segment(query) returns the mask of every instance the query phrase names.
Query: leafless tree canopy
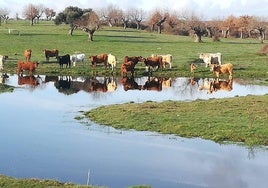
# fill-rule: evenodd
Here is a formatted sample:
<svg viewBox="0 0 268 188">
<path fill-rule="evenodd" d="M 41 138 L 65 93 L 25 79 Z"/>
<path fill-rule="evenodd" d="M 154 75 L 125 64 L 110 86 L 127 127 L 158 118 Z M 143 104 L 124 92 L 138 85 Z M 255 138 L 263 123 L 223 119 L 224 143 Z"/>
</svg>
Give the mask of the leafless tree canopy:
<svg viewBox="0 0 268 188">
<path fill-rule="evenodd" d="M 102 25 L 107 25 L 111 27 L 117 26 L 117 27 L 141 29 L 147 29 L 148 31 L 162 33 L 161 32 L 179 35 L 193 36 L 196 42 L 202 42 L 202 37 L 210 37 L 214 41 L 220 41 L 220 37 L 228 38 L 226 37 L 247 38 L 255 38 L 262 42 L 265 40 L 267 31 L 268 23 L 267 19 L 246 15 L 236 17 L 232 15 L 224 19 L 217 19 L 208 21 L 204 21 L 201 16 L 192 11 L 186 10 L 177 11 L 157 9 L 149 12 L 147 12 L 142 9 L 133 8 L 126 10 L 120 9 L 117 5 L 109 4 L 98 10 L 93 10 L 89 8 L 87 11 L 77 7 L 66 7 L 64 12 L 59 12 L 56 17 L 56 12 L 49 8 L 44 7 L 42 4 L 38 5 L 29 4 L 24 9 L 24 16 L 31 21 L 31 25 L 44 14 L 45 14 L 47 20 L 51 20 L 55 16 L 55 23 L 59 24 L 63 23 L 70 24 L 70 35 L 72 35 L 74 29 L 81 29 L 89 34 L 89 40 L 93 40 L 93 33 Z M 8 18 L 8 13 L 4 9 L 0 9 L 0 18 L 6 21 Z"/>
</svg>

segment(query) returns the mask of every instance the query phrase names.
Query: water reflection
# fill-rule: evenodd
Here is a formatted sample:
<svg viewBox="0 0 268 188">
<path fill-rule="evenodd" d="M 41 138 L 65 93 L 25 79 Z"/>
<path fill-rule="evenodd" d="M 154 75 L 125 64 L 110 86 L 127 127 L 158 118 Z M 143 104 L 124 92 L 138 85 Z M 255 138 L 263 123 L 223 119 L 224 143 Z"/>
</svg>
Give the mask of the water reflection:
<svg viewBox="0 0 268 188">
<path fill-rule="evenodd" d="M 199 88 L 199 90 L 207 90 L 207 93 L 210 94 L 214 92 L 221 91 L 229 91 L 233 90 L 233 79 L 226 80 L 222 79 L 223 80 L 217 79 L 211 79 L 208 78 L 204 79 L 202 84 L 199 85 L 199 82 L 195 79 L 192 81 L 191 79 L 191 85 L 193 85 L 198 84 Z"/>
<path fill-rule="evenodd" d="M 123 97 L 129 97 L 122 92 L 125 91 L 132 92 L 131 97 L 134 98 L 141 95 L 144 100 L 155 100 L 159 101 L 166 100 L 193 100 L 200 99 L 219 98 L 239 96 L 244 96 L 249 94 L 258 95 L 266 94 L 267 87 L 263 86 L 243 85 L 240 80 L 236 80 L 230 79 L 231 80 L 208 78 L 188 78 L 180 77 L 176 78 L 156 77 L 149 76 L 139 77 L 135 77 L 131 76 L 118 78 L 114 77 L 85 77 L 63 76 L 55 76 L 31 75 L 27 76 L 19 75 L 11 75 L 9 79 L 7 74 L 4 79 L 7 85 L 8 84 L 17 77 L 17 84 L 11 83 L 12 86 L 24 86 L 22 85 L 30 86 L 31 89 L 40 88 L 44 88 L 47 84 L 52 83 L 59 92 L 68 95 L 76 94 L 81 91 L 89 93 L 94 93 L 98 92 L 105 93 L 116 93 L 113 95 L 126 95 Z M 158 91 L 158 94 L 148 97 L 146 91 L 149 92 Z M 134 92 L 139 90 L 140 94 Z"/>
<path fill-rule="evenodd" d="M 205 79 L 185 78 L 164 78 L 146 77 L 134 78 L 92 77 L 94 78 L 61 76 L 54 77 L 41 75 L 35 77 L 39 83 L 36 87 L 18 84 L 18 75 L 9 75 L 4 83 L 16 87 L 13 93 L 0 94 L 1 107 L 0 142 L 0 147 L 3 151 L 0 156 L 0 173 L 15 177 L 56 179 L 63 181 L 85 184 L 87 179 L 87 174 L 90 169 L 90 183 L 94 185 L 101 185 L 113 188 L 121 188 L 139 184 L 139 185 L 148 184 L 155 188 L 161 188 L 166 187 L 171 188 L 186 187 L 190 188 L 213 187 L 251 187 L 266 188 L 268 173 L 268 159 L 267 148 L 248 148 L 234 144 L 219 145 L 213 142 L 200 139 L 190 139 L 182 138 L 171 135 L 161 135 L 149 132 L 142 132 L 119 130 L 108 127 L 97 125 L 93 122 L 84 120 L 88 126 L 83 126 L 73 117 L 80 115 L 79 111 L 88 110 L 103 105 L 124 103 L 132 101 L 136 102 L 172 100 L 190 100 L 239 96 L 251 94 L 262 95 L 268 93 L 268 86 L 244 85 L 234 79 L 231 91 L 218 90 L 207 95 L 207 90 L 199 90 Z M 147 81 L 162 82 L 162 91 L 142 89 Z M 93 82 L 94 87 L 99 84 L 107 86 L 107 92 L 96 90 L 90 91 Z M 125 84 L 131 80 L 132 83 L 126 88 L 138 88 L 125 90 Z M 27 109 L 31 109 L 31 117 L 29 118 L 29 111 L 24 109 L 27 103 Z M 109 93 L 109 82 L 114 85 Z"/>
<path fill-rule="evenodd" d="M 38 75 L 37 77 L 33 75 L 27 75 L 19 74 L 18 77 L 18 85 L 28 85 L 34 87 L 38 86 L 39 84 L 39 79 Z"/>
</svg>

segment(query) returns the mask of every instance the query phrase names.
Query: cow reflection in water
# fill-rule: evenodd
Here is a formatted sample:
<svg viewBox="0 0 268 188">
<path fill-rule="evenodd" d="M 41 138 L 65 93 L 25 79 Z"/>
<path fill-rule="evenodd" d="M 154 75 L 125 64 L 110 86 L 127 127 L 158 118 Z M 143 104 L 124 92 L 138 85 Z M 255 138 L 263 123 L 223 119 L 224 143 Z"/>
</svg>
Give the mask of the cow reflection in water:
<svg viewBox="0 0 268 188">
<path fill-rule="evenodd" d="M 39 85 L 40 78 L 39 76 L 35 77 L 34 75 L 30 75 L 24 76 L 21 74 L 19 74 L 18 77 L 18 85 L 29 85 L 35 87 Z"/>
<path fill-rule="evenodd" d="M 117 84 L 115 79 L 113 78 L 101 77 L 97 78 L 95 77 L 91 79 L 90 84 L 88 88 L 88 91 L 91 92 L 112 92 L 116 90 L 117 88 Z"/>
<path fill-rule="evenodd" d="M 211 83 L 210 89 L 209 89 L 208 93 L 210 93 L 215 92 L 220 90 L 225 91 L 231 91 L 233 88 L 233 79 L 230 79 L 226 81 L 227 80 L 221 80 L 217 79 L 212 82 Z"/>
<path fill-rule="evenodd" d="M 231 91 L 233 88 L 233 79 L 225 80 L 221 80 L 217 79 L 211 80 L 207 78 L 205 79 L 204 80 L 203 84 L 199 86 L 199 90 L 207 90 L 207 93 L 210 94 L 217 91 L 221 90 L 224 91 Z"/>
<path fill-rule="evenodd" d="M 123 77 L 121 78 L 121 82 L 125 91 L 132 90 L 141 90 L 142 86 L 140 85 L 138 85 L 138 84 L 135 80 L 133 76 L 129 77 Z"/>
<path fill-rule="evenodd" d="M 56 80 L 52 80 L 54 81 L 54 85 L 58 90 L 58 91 L 67 95 L 72 94 L 77 92 L 79 91 L 75 91 L 71 90 L 71 77 L 69 76 L 60 76 L 58 80 L 54 79 Z"/>
<path fill-rule="evenodd" d="M 80 87 L 76 87 L 76 84 L 72 81 L 72 77 L 70 76 L 45 76 L 43 83 L 53 82 L 56 89 L 58 89 L 59 92 L 68 95 L 75 93 L 77 93 L 80 89 Z"/>
<path fill-rule="evenodd" d="M 173 78 L 162 78 L 152 77 L 148 77 L 144 85 L 140 85 L 136 82 L 134 77 L 132 76 L 130 77 L 123 77 L 121 78 L 121 82 L 125 91 L 132 90 L 149 90 L 162 91 L 162 88 L 167 88 L 171 87 L 172 79 Z"/>
<path fill-rule="evenodd" d="M 0 72 L 0 84 L 4 84 L 6 79 L 10 77 L 5 73 Z"/>
<path fill-rule="evenodd" d="M 162 85 L 163 79 L 155 77 L 148 77 L 148 79 L 142 87 L 143 90 L 151 90 L 158 91 L 162 91 Z"/>
<path fill-rule="evenodd" d="M 90 79 L 91 78 L 80 78 L 82 77 L 77 78 L 69 76 L 46 76 L 45 79 L 44 83 L 50 82 L 54 82 L 54 86 L 58 89 L 58 91 L 67 95 L 73 94 L 79 92 L 79 91 L 94 92 L 94 91 L 99 92 L 111 92 L 116 90 L 117 86 L 116 80 L 113 78 L 100 77 L 98 78 L 94 77 Z"/>
<path fill-rule="evenodd" d="M 161 78 L 162 80 L 162 88 L 167 88 L 171 87 L 172 82 L 172 78 Z"/>
</svg>

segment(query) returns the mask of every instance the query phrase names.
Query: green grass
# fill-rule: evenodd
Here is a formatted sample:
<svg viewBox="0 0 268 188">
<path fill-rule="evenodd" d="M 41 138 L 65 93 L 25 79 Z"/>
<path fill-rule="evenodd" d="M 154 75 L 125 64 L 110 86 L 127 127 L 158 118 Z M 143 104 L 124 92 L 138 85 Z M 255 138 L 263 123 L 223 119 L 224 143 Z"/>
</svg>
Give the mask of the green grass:
<svg viewBox="0 0 268 188">
<path fill-rule="evenodd" d="M 199 100 L 192 102 L 186 102 L 168 101 L 159 103 L 157 102 L 147 102 L 140 104 L 131 103 L 116 105 L 102 106 L 84 113 L 85 117 L 89 118 L 99 124 L 108 125 L 120 129 L 134 129 L 140 131 L 151 131 L 166 134 L 173 134 L 184 137 L 199 137 L 217 142 L 231 141 L 232 142 L 241 142 L 247 145 L 268 145 L 268 95 L 263 96 L 251 96 L 222 99 Z"/>
<path fill-rule="evenodd" d="M 94 186 L 87 186 L 77 185 L 69 183 L 62 183 L 55 180 L 50 180 L 32 179 L 34 178 L 28 179 L 20 179 L 8 177 L 6 176 L 0 175 L 0 187 L 3 188 L 30 188 L 28 187 L 35 188 L 76 188 L 98 188 Z"/>
<path fill-rule="evenodd" d="M 61 55 L 68 53 L 72 54 L 77 51 L 83 52 L 88 56 L 103 53 L 111 53 L 118 57 L 119 63 L 116 70 L 115 75 L 120 75 L 120 65 L 125 55 L 132 56 L 140 55 L 146 57 L 152 54 L 172 54 L 174 61 L 174 68 L 171 70 L 167 69 L 155 72 L 154 75 L 158 76 L 191 76 L 189 69 L 189 64 L 198 61 L 198 54 L 201 52 L 221 52 L 223 55 L 223 63 L 231 62 L 235 67 L 234 76 L 252 81 L 258 80 L 262 84 L 268 84 L 268 60 L 267 56 L 261 56 L 257 53 L 264 44 L 260 44 L 258 40 L 254 39 L 245 39 L 221 38 L 221 42 L 212 42 L 211 38 L 203 37 L 203 43 L 195 43 L 193 38 L 186 36 L 170 35 L 153 33 L 132 29 L 126 29 L 115 27 L 112 28 L 104 27 L 95 32 L 93 43 L 88 41 L 86 33 L 75 30 L 74 36 L 67 35 L 69 26 L 65 25 L 56 26 L 53 22 L 44 21 L 31 26 L 25 21 L 11 21 L 7 24 L 0 25 L 0 33 L 1 47 L 0 54 L 8 55 L 11 58 L 24 59 L 23 54 L 24 50 L 29 48 L 32 49 L 32 59 L 41 63 L 35 74 L 57 74 L 80 75 L 86 75 L 90 76 L 96 72 L 101 75 L 110 74 L 112 70 L 104 70 L 101 66 L 94 71 L 89 63 L 89 58 L 87 58 L 86 67 L 78 66 L 68 69 L 60 70 L 58 64 L 42 64 L 45 60 L 44 54 L 41 53 L 44 48 L 48 49 L 57 48 Z M 195 77 L 210 77 L 212 76 L 208 69 L 200 65 L 195 73 Z M 4 71 L 16 73 L 16 60 L 7 63 Z M 140 62 L 135 69 L 138 76 L 144 74 L 144 65 Z M 16 29 L 20 31 L 21 35 L 8 34 L 8 28 Z"/>
</svg>

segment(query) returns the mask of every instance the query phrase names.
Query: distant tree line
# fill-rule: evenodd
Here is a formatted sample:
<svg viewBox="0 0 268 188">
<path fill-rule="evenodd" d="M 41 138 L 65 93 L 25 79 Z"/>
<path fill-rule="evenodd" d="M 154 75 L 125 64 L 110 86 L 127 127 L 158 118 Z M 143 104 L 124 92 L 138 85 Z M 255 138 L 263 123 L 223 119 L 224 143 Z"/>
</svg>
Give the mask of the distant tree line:
<svg viewBox="0 0 268 188">
<path fill-rule="evenodd" d="M 97 10 L 94 10 L 90 8 L 86 9 L 71 6 L 67 7 L 61 12 L 57 14 L 53 9 L 47 8 L 41 4 L 37 5 L 29 4 L 23 8 L 23 14 L 26 19 L 30 20 L 30 24 L 38 23 L 40 17 L 45 15 L 46 20 L 54 20 L 55 24 L 60 24 L 64 23 L 70 25 L 69 35 L 73 35 L 73 31 L 76 29 L 82 30 L 88 33 L 88 39 L 92 42 L 94 32 L 103 26 L 115 27 L 132 28 L 146 30 L 151 32 L 175 34 L 176 35 L 193 36 L 196 42 L 202 42 L 202 36 L 210 37 L 214 41 L 220 41 L 221 37 L 225 38 L 230 37 L 245 39 L 243 38 L 257 38 L 262 44 L 266 37 L 268 23 L 267 19 L 259 17 L 244 15 L 237 17 L 231 15 L 224 19 L 218 19 L 207 21 L 202 20 L 202 17 L 190 11 L 182 11 L 178 12 L 167 10 L 161 10 L 157 9 L 147 12 L 141 9 L 132 8 L 124 11 L 117 6 L 112 4 Z M 0 24 L 2 20 L 7 21 L 9 12 L 0 9 Z"/>
</svg>

